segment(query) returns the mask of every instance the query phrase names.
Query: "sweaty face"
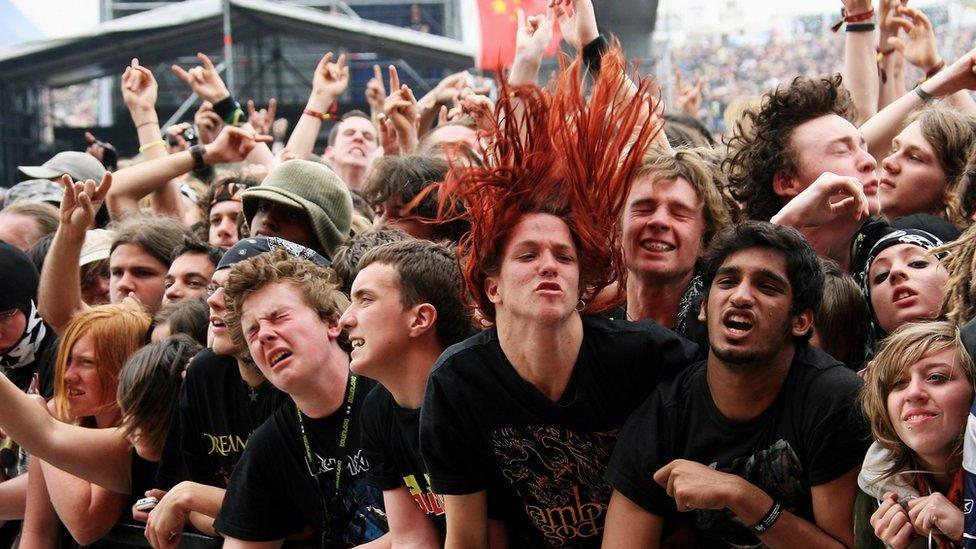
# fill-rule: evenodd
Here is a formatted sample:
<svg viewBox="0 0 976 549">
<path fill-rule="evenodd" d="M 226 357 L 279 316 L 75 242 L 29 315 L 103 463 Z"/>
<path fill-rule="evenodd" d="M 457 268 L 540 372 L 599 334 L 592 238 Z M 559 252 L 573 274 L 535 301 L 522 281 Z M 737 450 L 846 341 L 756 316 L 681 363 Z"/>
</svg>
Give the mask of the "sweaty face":
<svg viewBox="0 0 976 549">
<path fill-rule="evenodd" d="M 486 281 L 486 295 L 496 308 L 496 318 L 510 317 L 517 319 L 556 321 L 569 317 L 578 303 L 580 274 L 576 248 L 567 225 L 556 216 L 541 213 L 523 215 L 512 231 L 503 249 L 500 272 L 497 276 L 488 277 Z"/>
<path fill-rule="evenodd" d="M 883 330 L 890 333 L 908 321 L 933 319 L 939 314 L 945 293 L 945 285 L 948 275 L 937 259 L 921 247 L 910 244 L 899 244 L 886 249 L 877 256 L 868 270 L 871 302 L 878 323 Z"/>
<path fill-rule="evenodd" d="M 308 387 L 332 360 L 331 353 L 338 352 L 330 342 L 340 335 L 338 325 L 322 321 L 315 310 L 306 303 L 306 299 L 301 290 L 288 283 L 273 283 L 265 286 L 247 296 L 242 305 L 241 326 L 250 354 L 261 372 L 274 386 L 289 394 L 297 393 Z"/>
<path fill-rule="evenodd" d="M 357 115 L 341 122 L 333 146 L 328 149 L 325 156 L 330 163 L 338 170 L 348 166 L 366 167 L 371 160 L 378 147 L 376 128 L 369 119 Z"/>
<path fill-rule="evenodd" d="M 653 174 L 637 179 L 628 198 L 623 219 L 623 241 L 625 261 L 630 274 L 645 282 L 666 281 L 685 278 L 692 272 L 700 251 L 705 225 L 703 205 L 692 185 L 683 179 L 653 181 Z"/>
<path fill-rule="evenodd" d="M 241 202 L 234 200 L 225 200 L 214 204 L 211 208 L 209 218 L 209 223 L 208 240 L 211 245 L 226 249 L 232 247 L 238 240 L 238 218 L 241 212 Z"/>
<path fill-rule="evenodd" d="M 250 223 L 251 235 L 256 236 L 278 237 L 315 250 L 321 250 L 310 220 L 303 210 L 286 207 L 276 203 L 259 199 L 257 209 Z"/>
<path fill-rule="evenodd" d="M 946 349 L 939 352 L 931 353 L 907 368 L 893 384 L 887 398 L 887 407 L 890 420 L 898 436 L 920 459 L 923 468 L 939 471 L 945 470 L 946 463 L 965 428 L 974 393 L 972 382 L 961 368 L 958 353 L 955 349 Z"/>
<path fill-rule="evenodd" d="M 351 290 L 351 303 L 340 319 L 340 327 L 347 332 L 352 348 L 350 368 L 356 373 L 379 380 L 384 378 L 384 373 L 395 373 L 398 367 L 399 355 L 410 343 L 411 310 L 402 307 L 399 276 L 393 266 L 373 262 L 358 273 Z"/>
<path fill-rule="evenodd" d="M 723 262 L 710 286 L 700 319 L 707 322 L 710 348 L 712 353 L 727 365 L 754 365 L 768 362 L 790 343 L 792 336 L 804 334 L 812 322 L 812 314 L 794 315 L 791 310 L 793 305 L 792 288 L 788 276 L 786 259 L 782 253 L 764 248 L 749 248 L 733 253 Z"/>
<path fill-rule="evenodd" d="M 206 254 L 198 253 L 185 253 L 175 258 L 165 277 L 165 292 L 163 305 L 183 299 L 198 299 L 206 297 L 206 288 L 213 274 L 215 266 Z"/>
<path fill-rule="evenodd" d="M 916 121 L 907 126 L 892 142 L 892 150 L 882 162 L 882 176 L 880 182 L 881 211 L 889 220 L 916 213 L 925 213 L 938 214 L 944 205 L 947 182 L 946 177 L 935 150 L 923 136 L 920 122 Z"/>
<path fill-rule="evenodd" d="M 10 351 L 22 338 L 26 329 L 27 321 L 24 312 L 16 308 L 11 308 L 0 310 L 0 355 L 3 355 Z"/>
<path fill-rule="evenodd" d="M 110 294 L 112 303 L 119 303 L 131 293 L 143 306 L 150 314 L 155 314 L 160 307 L 165 290 L 164 280 L 168 267 L 135 244 L 123 244 L 116 246 L 110 257 Z"/>
<path fill-rule="evenodd" d="M 208 335 L 208 342 L 214 353 L 222 355 L 233 355 L 237 353 L 237 348 L 234 344 L 227 329 L 224 318 L 226 313 L 225 293 L 223 287 L 229 277 L 231 269 L 225 268 L 214 272 L 207 291 L 209 295 L 207 302 L 210 312 Z"/>
<path fill-rule="evenodd" d="M 859 179 L 867 196 L 871 214 L 877 214 L 879 209 L 877 197 L 878 192 L 877 163 L 867 150 L 866 142 L 856 127 L 844 118 L 833 114 L 828 114 L 808 121 L 796 127 L 790 137 L 791 148 L 797 156 L 798 164 L 794 190 L 789 196 L 783 196 L 784 203 L 810 185 L 825 172 Z"/>
<path fill-rule="evenodd" d="M 64 376 L 65 392 L 68 402 L 68 409 L 72 416 L 76 418 L 92 416 L 103 410 L 105 406 L 113 404 L 114 402 L 117 379 L 111 379 L 107 387 L 103 387 L 102 379 L 99 373 L 94 354 L 94 340 L 89 332 L 78 339 L 70 351 Z"/>
</svg>

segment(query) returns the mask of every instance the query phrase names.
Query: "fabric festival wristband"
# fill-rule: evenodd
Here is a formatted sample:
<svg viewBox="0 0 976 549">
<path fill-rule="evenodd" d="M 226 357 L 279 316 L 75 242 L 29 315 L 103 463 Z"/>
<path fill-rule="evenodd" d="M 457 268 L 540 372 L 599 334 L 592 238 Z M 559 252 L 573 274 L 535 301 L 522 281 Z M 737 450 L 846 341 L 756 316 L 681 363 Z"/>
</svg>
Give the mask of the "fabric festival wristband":
<svg viewBox="0 0 976 549">
<path fill-rule="evenodd" d="M 166 141 L 162 139 L 155 141 L 140 146 L 138 150 L 141 153 L 158 146 L 166 145 Z"/>
<path fill-rule="evenodd" d="M 321 119 L 321 120 L 326 121 L 331 119 L 332 115 L 328 113 L 324 113 L 307 108 L 303 110 L 303 114 L 306 115 Z"/>
<path fill-rule="evenodd" d="M 875 30 L 875 23 L 857 23 L 855 24 L 850 24 L 846 25 L 845 30 L 847 32 L 870 32 Z"/>
<path fill-rule="evenodd" d="M 228 97 L 213 105 L 214 112 L 227 124 L 235 126 L 239 126 L 247 122 L 247 117 L 240 105 L 232 96 Z"/>
</svg>

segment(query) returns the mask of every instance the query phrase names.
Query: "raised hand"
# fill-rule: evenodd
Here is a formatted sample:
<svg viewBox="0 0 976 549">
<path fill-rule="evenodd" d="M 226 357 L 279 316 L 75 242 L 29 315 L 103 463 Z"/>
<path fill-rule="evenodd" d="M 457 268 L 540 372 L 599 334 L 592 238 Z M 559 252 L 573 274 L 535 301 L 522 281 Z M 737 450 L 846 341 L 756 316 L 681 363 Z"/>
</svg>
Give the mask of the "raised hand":
<svg viewBox="0 0 976 549">
<path fill-rule="evenodd" d="M 253 100 L 247 100 L 248 121 L 251 125 L 259 134 L 266 135 L 271 135 L 271 127 L 275 120 L 275 116 L 277 107 L 277 102 L 275 98 L 270 98 L 267 108 L 257 109 Z"/>
<path fill-rule="evenodd" d="M 415 149 L 418 139 L 418 122 L 419 118 L 416 100 L 411 89 L 405 84 L 400 84 L 397 69 L 391 64 L 388 69 L 390 77 L 390 88 L 391 92 L 384 102 L 383 112 L 392 124 L 396 131 L 399 148 L 402 154 L 408 154 Z"/>
<path fill-rule="evenodd" d="M 155 108 L 158 92 L 158 85 L 151 71 L 140 65 L 137 58 L 133 58 L 130 65 L 125 70 L 121 79 L 121 86 L 124 102 L 134 118 L 138 114 L 146 114 L 150 113 L 155 117 Z"/>
<path fill-rule="evenodd" d="M 194 92 L 204 100 L 215 104 L 228 97 L 230 94 L 209 57 L 202 53 L 198 53 L 197 58 L 201 61 L 201 66 L 193 67 L 188 71 L 177 65 L 172 66 L 173 73 L 192 88 Z"/>
<path fill-rule="evenodd" d="M 239 128 L 231 126 L 225 126 L 213 143 L 209 144 L 204 155 L 205 160 L 208 165 L 243 161 L 251 151 L 259 142 L 270 143 L 272 140 L 271 136 L 263 135 L 258 135 L 252 130 L 245 127 Z"/>
<path fill-rule="evenodd" d="M 167 139 L 168 143 L 176 142 L 176 146 L 170 146 L 170 153 L 180 152 L 187 149 L 188 147 L 187 143 L 183 136 L 183 132 L 190 127 L 189 123 L 184 122 L 171 125 L 165 130 L 165 134 L 167 137 L 172 136 L 173 140 Z"/>
<path fill-rule="evenodd" d="M 223 121 L 220 117 L 213 109 L 213 104 L 208 101 L 203 101 L 194 116 L 194 123 L 197 129 L 199 139 L 201 144 L 207 144 L 212 143 L 220 132 L 224 125 Z"/>
<path fill-rule="evenodd" d="M 365 91 L 365 98 L 372 111 L 380 113 L 383 109 L 383 104 L 386 98 L 386 90 L 381 68 L 378 64 L 374 64 L 373 69 L 374 75 L 367 83 Z"/>
<path fill-rule="evenodd" d="M 106 172 L 99 185 L 92 180 L 87 180 L 83 182 L 74 182 L 69 175 L 63 175 L 60 182 L 65 191 L 59 209 L 60 227 L 75 235 L 82 235 L 90 228 L 93 223 L 97 212 L 104 200 L 112 183 L 112 176 L 111 172 Z"/>
<path fill-rule="evenodd" d="M 555 12 L 552 8 L 548 8 L 546 14 L 539 14 L 527 17 L 521 8 L 517 10 L 516 56 L 537 61 L 541 59 L 552 38 L 555 19 Z"/>
<path fill-rule="evenodd" d="M 312 94 L 309 100 L 310 107 L 319 111 L 325 111 L 331 103 L 335 101 L 347 89 L 349 82 L 349 69 L 346 63 L 346 54 L 339 55 L 337 60 L 333 62 L 334 53 L 328 51 L 319 62 L 314 73 Z"/>
<path fill-rule="evenodd" d="M 704 78 L 699 78 L 694 86 L 688 85 L 684 83 L 682 70 L 678 68 L 675 72 L 675 89 L 674 106 L 683 113 L 693 117 L 697 117 L 701 109 L 702 97 L 702 92 L 704 84 Z"/>
<path fill-rule="evenodd" d="M 917 8 L 905 6 L 897 6 L 895 10 L 897 16 L 892 18 L 892 23 L 905 30 L 908 40 L 904 41 L 895 34 L 888 38 L 888 45 L 901 53 L 908 62 L 924 71 L 928 71 L 938 66 L 942 61 L 937 50 L 936 38 L 930 20 Z"/>
<path fill-rule="evenodd" d="M 397 131 L 389 117 L 385 113 L 380 113 L 377 119 L 380 141 L 384 156 L 396 156 L 400 154 L 400 149 L 398 139 Z"/>
<path fill-rule="evenodd" d="M 838 219 L 848 218 L 859 220 L 867 218 L 870 214 L 869 202 L 861 183 L 857 178 L 837 175 L 826 171 L 810 185 L 791 200 L 773 218 L 772 223 L 789 225 L 795 228 L 822 226 Z"/>
<path fill-rule="evenodd" d="M 550 0 L 549 7 L 553 9 L 564 40 L 578 51 L 598 37 L 599 31 L 597 26 L 594 8 L 591 0 Z"/>
</svg>

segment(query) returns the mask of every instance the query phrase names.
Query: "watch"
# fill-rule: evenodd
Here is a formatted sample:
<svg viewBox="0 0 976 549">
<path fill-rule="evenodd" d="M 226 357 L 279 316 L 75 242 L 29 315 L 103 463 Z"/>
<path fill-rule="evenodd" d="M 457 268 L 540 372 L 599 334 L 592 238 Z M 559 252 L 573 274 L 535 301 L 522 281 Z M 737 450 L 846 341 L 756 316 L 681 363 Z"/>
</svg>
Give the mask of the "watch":
<svg viewBox="0 0 976 549">
<path fill-rule="evenodd" d="M 204 154 L 206 151 L 206 145 L 198 144 L 190 147 L 189 151 L 194 161 L 193 171 L 201 171 L 206 170 L 207 166 L 204 159 Z"/>
</svg>

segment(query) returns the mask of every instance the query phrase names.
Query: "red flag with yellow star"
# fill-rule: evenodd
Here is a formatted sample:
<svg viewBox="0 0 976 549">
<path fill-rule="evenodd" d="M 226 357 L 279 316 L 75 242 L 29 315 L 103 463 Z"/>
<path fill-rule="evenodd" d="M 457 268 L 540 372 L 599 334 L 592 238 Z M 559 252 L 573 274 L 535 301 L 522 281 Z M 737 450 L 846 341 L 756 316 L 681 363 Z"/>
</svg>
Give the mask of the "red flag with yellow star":
<svg viewBox="0 0 976 549">
<path fill-rule="evenodd" d="M 546 13 L 548 0 L 478 0 L 478 7 L 480 18 L 481 40 L 481 53 L 478 64 L 481 69 L 494 70 L 500 65 L 507 68 L 512 64 L 515 53 L 515 42 L 517 30 L 517 9 L 523 9 L 526 17 Z M 553 33 L 553 38 L 545 52 L 546 56 L 555 55 L 562 37 L 557 26 Z"/>
</svg>

